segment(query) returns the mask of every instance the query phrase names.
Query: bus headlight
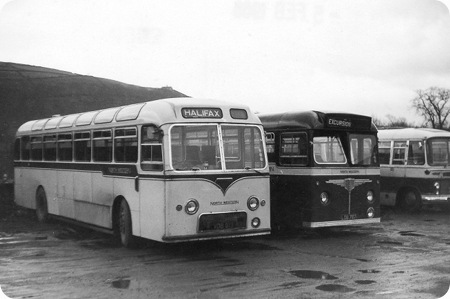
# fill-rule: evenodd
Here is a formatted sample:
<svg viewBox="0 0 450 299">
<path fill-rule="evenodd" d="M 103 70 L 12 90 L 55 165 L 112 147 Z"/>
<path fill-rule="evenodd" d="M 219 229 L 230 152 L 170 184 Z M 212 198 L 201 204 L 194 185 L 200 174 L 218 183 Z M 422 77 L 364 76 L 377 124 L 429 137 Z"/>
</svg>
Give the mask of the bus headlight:
<svg viewBox="0 0 450 299">
<path fill-rule="evenodd" d="M 434 186 L 436 190 L 436 195 L 439 195 L 440 191 L 440 183 L 439 182 L 436 182 L 435 181 Z"/>
<path fill-rule="evenodd" d="M 187 203 L 185 207 L 185 212 L 190 215 L 191 215 L 195 214 L 198 210 L 199 209 L 199 205 L 198 201 L 194 199 L 190 199 Z"/>
<path fill-rule="evenodd" d="M 259 199 L 257 197 L 253 196 L 252 196 L 248 199 L 247 204 L 248 208 L 252 211 L 255 211 L 259 206 Z"/>
<path fill-rule="evenodd" d="M 369 209 L 368 207 L 367 214 L 368 218 L 373 218 L 375 216 L 375 212 L 374 208 L 370 207 Z"/>
<path fill-rule="evenodd" d="M 322 192 L 320 195 L 320 200 L 323 205 L 327 205 L 329 202 L 329 196 L 327 192 Z"/>
<path fill-rule="evenodd" d="M 367 193 L 367 199 L 369 203 L 372 203 L 374 200 L 374 195 L 372 190 L 369 190 Z"/>
<path fill-rule="evenodd" d="M 255 217 L 256 218 L 253 218 L 251 222 L 251 226 L 254 228 L 258 228 L 259 227 L 261 222 L 259 218 Z"/>
</svg>

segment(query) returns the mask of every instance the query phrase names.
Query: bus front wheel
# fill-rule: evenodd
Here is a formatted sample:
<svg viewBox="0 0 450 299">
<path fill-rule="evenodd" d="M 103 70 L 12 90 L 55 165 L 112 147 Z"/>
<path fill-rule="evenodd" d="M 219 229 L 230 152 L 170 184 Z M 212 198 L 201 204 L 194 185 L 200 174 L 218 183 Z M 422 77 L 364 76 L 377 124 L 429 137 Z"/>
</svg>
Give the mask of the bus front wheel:
<svg viewBox="0 0 450 299">
<path fill-rule="evenodd" d="M 421 198 L 420 193 L 414 190 L 410 189 L 402 193 L 400 204 L 400 208 L 403 210 L 408 211 L 416 211 L 420 210 L 421 206 Z"/>
<path fill-rule="evenodd" d="M 120 238 L 120 241 L 123 246 L 129 248 L 133 247 L 135 243 L 135 239 L 132 234 L 132 225 L 131 214 L 129 206 L 127 202 L 123 199 L 120 204 L 118 219 L 118 230 Z"/>
<path fill-rule="evenodd" d="M 37 218 L 40 223 L 46 223 L 48 220 L 48 212 L 47 199 L 46 194 L 43 188 L 39 188 L 36 195 L 36 214 Z"/>
</svg>

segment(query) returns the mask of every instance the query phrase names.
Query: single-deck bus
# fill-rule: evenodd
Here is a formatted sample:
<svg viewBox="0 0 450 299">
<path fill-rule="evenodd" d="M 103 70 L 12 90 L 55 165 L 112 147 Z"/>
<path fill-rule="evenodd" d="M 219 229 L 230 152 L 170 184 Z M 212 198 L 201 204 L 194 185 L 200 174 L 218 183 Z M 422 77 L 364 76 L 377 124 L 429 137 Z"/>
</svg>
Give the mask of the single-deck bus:
<svg viewBox="0 0 450 299">
<path fill-rule="evenodd" d="M 305 111 L 301 112 L 293 112 L 259 115 L 265 130 L 271 180 L 272 229 L 279 227 L 323 227 L 375 223 L 380 222 L 379 189 L 380 172 L 377 154 L 377 130 L 370 117 L 345 113 L 327 113 L 316 111 Z"/>
<path fill-rule="evenodd" d="M 433 205 L 450 206 L 450 132 L 435 129 L 423 128 L 406 128 L 402 129 L 387 129 L 379 130 L 379 154 L 381 173 L 381 205 L 396 206 L 402 209 L 412 211 L 420 209 L 422 205 Z"/>
<path fill-rule="evenodd" d="M 173 98 L 120 107 L 30 121 L 18 128 L 15 146 L 15 200 L 18 205 L 36 210 L 39 221 L 45 221 L 49 214 L 71 219 L 116 233 L 124 246 L 131 246 L 136 236 L 163 242 L 175 242 L 270 234 L 270 220 L 269 173 L 264 141 L 264 134 L 260 121 L 247 106 L 216 101 L 187 98 Z"/>
</svg>

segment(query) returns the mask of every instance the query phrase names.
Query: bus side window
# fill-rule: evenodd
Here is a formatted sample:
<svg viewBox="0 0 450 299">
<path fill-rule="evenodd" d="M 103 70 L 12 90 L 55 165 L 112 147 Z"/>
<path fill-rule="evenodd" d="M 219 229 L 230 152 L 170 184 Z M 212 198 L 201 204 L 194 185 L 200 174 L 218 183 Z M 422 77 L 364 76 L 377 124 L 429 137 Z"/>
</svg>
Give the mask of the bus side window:
<svg viewBox="0 0 450 299">
<path fill-rule="evenodd" d="M 72 153 L 73 149 L 72 140 L 72 134 L 70 133 L 65 133 L 63 134 L 59 134 L 57 138 L 58 139 L 57 146 L 58 160 L 61 161 L 72 161 Z"/>
<path fill-rule="evenodd" d="M 379 158 L 380 164 L 390 164 L 390 156 L 391 142 L 389 141 L 383 141 L 379 142 Z"/>
<path fill-rule="evenodd" d="M 43 156 L 42 149 L 43 149 L 42 138 L 41 136 L 36 136 L 31 138 L 31 160 L 41 161 Z"/>
<path fill-rule="evenodd" d="M 20 139 L 22 139 L 21 146 L 21 159 L 24 160 L 29 160 L 30 158 L 30 138 L 29 136 L 25 136 Z"/>
<path fill-rule="evenodd" d="M 91 145 L 90 132 L 86 131 L 88 132 L 78 132 L 74 134 L 74 157 L 75 161 L 84 162 L 90 162 L 91 158 Z"/>
<path fill-rule="evenodd" d="M 410 141 L 409 145 L 408 154 L 408 165 L 424 165 L 425 161 L 424 151 L 423 147 L 423 143 L 420 141 Z"/>
<path fill-rule="evenodd" d="M 44 160 L 47 161 L 56 161 L 56 135 L 47 135 L 45 136 L 44 137 L 44 144 L 43 142 L 44 148 Z"/>
<path fill-rule="evenodd" d="M 407 146 L 406 141 L 395 141 L 394 144 L 393 159 L 392 163 L 398 165 L 404 165 L 406 161 L 406 156 L 405 158 L 406 150 Z"/>
<path fill-rule="evenodd" d="M 159 131 L 159 129 L 152 125 L 148 126 L 143 126 L 141 134 L 141 166 L 142 170 L 147 171 L 163 171 L 163 156 L 161 140 L 162 138 L 162 132 Z"/>
<path fill-rule="evenodd" d="M 114 146 L 115 160 L 117 162 L 127 162 L 136 163 L 138 154 L 137 141 L 137 132 L 136 128 L 128 128 L 124 129 L 116 129 L 115 132 Z"/>
<path fill-rule="evenodd" d="M 112 162 L 112 137 L 111 130 L 100 130 L 93 132 L 93 160 L 100 162 Z"/>
<path fill-rule="evenodd" d="M 300 133 L 283 133 L 281 136 L 280 164 L 285 165 L 308 165 L 308 139 L 306 133 L 302 132 Z"/>
</svg>

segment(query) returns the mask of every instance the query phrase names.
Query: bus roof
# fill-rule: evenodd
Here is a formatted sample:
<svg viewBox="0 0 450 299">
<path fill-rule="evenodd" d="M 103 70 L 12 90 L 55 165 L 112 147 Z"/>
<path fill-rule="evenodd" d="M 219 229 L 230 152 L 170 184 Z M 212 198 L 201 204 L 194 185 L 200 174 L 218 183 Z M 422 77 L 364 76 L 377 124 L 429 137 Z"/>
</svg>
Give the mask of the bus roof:
<svg viewBox="0 0 450 299">
<path fill-rule="evenodd" d="M 442 130 L 437 129 L 425 128 L 403 128 L 399 129 L 379 129 L 378 134 L 379 140 L 396 139 L 425 139 L 433 137 L 450 137 L 450 132 Z"/>
<path fill-rule="evenodd" d="M 299 111 L 280 113 L 258 115 L 265 129 L 273 130 L 274 129 L 339 129 L 361 131 L 372 131 L 376 132 L 377 130 L 370 117 L 362 115 L 337 112 L 326 112 L 314 111 Z"/>
<path fill-rule="evenodd" d="M 185 97 L 163 99 L 117 107 L 62 116 L 56 115 L 50 118 L 29 121 L 21 125 L 17 132 L 18 135 L 48 131 L 59 129 L 90 129 L 94 125 L 99 127 L 106 126 L 121 126 L 129 124 L 142 124 L 149 123 L 159 126 L 167 123 L 186 122 L 217 122 L 246 123 L 261 124 L 260 120 L 250 111 L 249 107 L 245 105 L 207 99 L 198 99 Z"/>
</svg>

